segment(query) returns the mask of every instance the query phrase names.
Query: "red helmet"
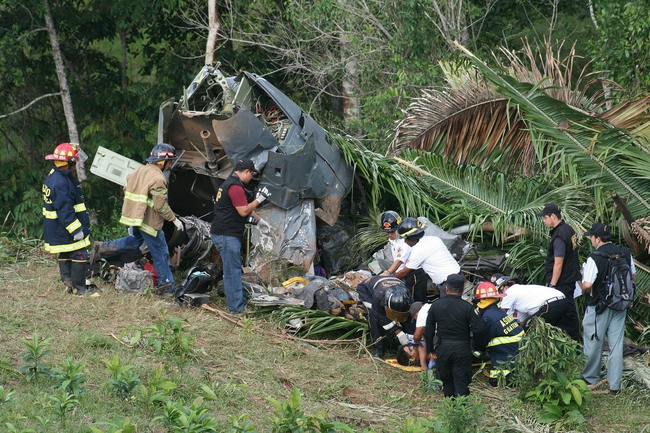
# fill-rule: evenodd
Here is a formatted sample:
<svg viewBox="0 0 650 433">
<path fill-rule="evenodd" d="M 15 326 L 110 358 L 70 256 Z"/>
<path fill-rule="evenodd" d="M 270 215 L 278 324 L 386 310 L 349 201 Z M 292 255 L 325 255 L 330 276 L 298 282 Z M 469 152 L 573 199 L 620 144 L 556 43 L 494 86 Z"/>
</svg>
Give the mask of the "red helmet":
<svg viewBox="0 0 650 433">
<path fill-rule="evenodd" d="M 79 161 L 79 151 L 77 146 L 73 144 L 69 143 L 62 143 L 57 145 L 52 154 L 47 155 L 45 158 L 46 160 L 59 161 L 64 161 L 70 163 Z"/>
<path fill-rule="evenodd" d="M 499 293 L 497 287 L 493 283 L 489 282 L 482 282 L 477 286 L 475 294 L 477 299 L 492 298 L 502 298 L 507 295 Z"/>
</svg>

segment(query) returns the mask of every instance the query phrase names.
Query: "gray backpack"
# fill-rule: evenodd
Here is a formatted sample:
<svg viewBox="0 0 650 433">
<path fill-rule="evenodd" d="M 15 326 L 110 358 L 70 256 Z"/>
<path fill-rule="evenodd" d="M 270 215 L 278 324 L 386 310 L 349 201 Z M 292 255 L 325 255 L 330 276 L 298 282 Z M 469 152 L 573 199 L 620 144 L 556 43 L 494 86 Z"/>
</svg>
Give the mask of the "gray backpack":
<svg viewBox="0 0 650 433">
<path fill-rule="evenodd" d="M 626 255 L 623 254 L 623 249 L 619 247 L 619 252 L 615 254 L 609 255 L 596 251 L 592 254 L 608 259 L 608 265 L 604 282 L 600 294 L 600 300 L 596 308 L 597 315 L 601 313 L 607 308 L 619 311 L 629 308 L 633 302 L 635 291 L 635 283 L 632 277 L 632 271 Z"/>
</svg>

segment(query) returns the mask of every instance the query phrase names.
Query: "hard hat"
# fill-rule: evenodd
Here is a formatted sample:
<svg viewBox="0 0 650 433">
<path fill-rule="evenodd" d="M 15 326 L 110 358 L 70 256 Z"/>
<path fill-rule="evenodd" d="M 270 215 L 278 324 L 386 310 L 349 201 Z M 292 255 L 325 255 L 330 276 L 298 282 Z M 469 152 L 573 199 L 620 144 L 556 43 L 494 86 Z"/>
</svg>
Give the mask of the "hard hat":
<svg viewBox="0 0 650 433">
<path fill-rule="evenodd" d="M 390 210 L 381 214 L 380 219 L 380 230 L 384 232 L 395 232 L 398 228 L 399 225 L 402 221 L 401 217 L 394 211 Z"/>
<path fill-rule="evenodd" d="M 502 298 L 507 295 L 499 293 L 497 287 L 493 283 L 489 282 L 482 282 L 476 287 L 475 295 L 477 299 L 494 298 Z"/>
<path fill-rule="evenodd" d="M 386 316 L 391 319 L 399 323 L 404 322 L 408 319 L 411 302 L 411 298 L 409 290 L 405 287 L 403 283 L 400 282 L 392 286 L 387 289 L 384 296 L 385 304 Z"/>
<path fill-rule="evenodd" d="M 78 148 L 76 145 L 69 143 L 61 143 L 55 147 L 53 153 L 46 156 L 45 159 L 47 160 L 68 162 L 69 163 L 76 162 L 80 161 Z"/>
<path fill-rule="evenodd" d="M 153 147 L 149 157 L 146 160 L 146 162 L 151 163 L 168 160 L 173 161 L 177 159 L 176 151 L 173 145 L 165 143 L 160 143 Z"/>
<path fill-rule="evenodd" d="M 414 236 L 424 232 L 424 224 L 416 218 L 408 217 L 402 220 L 397 229 L 398 234 L 403 238 Z"/>
<path fill-rule="evenodd" d="M 510 276 L 502 276 L 496 280 L 495 284 L 498 288 L 502 288 L 504 286 L 508 286 L 508 287 L 513 284 L 507 284 L 512 281 L 514 284 L 515 280 L 516 279 Z"/>
</svg>

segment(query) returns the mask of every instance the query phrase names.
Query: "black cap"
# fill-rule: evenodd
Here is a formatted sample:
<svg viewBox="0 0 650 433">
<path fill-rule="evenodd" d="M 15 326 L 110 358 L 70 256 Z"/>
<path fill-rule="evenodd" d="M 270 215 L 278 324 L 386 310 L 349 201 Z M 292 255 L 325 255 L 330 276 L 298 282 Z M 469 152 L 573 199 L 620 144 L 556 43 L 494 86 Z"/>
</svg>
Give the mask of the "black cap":
<svg viewBox="0 0 650 433">
<path fill-rule="evenodd" d="M 496 281 L 500 279 L 500 278 L 504 276 L 502 273 L 496 273 L 491 276 L 490 281 L 491 282 L 496 284 Z"/>
<path fill-rule="evenodd" d="M 464 288 L 465 279 L 463 274 L 462 273 L 458 273 L 456 274 L 452 274 L 448 276 L 445 282 L 445 285 L 451 287 L 452 289 L 461 290 Z"/>
<path fill-rule="evenodd" d="M 588 237 L 593 235 L 594 236 L 601 238 L 606 235 L 611 235 L 610 229 L 609 228 L 606 224 L 602 223 L 594 223 L 590 229 L 590 230 L 584 233 L 584 236 Z"/>
<path fill-rule="evenodd" d="M 554 214 L 558 216 L 558 217 L 562 214 L 558 205 L 554 203 L 547 203 L 542 210 L 535 215 L 539 216 L 543 216 L 551 214 Z"/>
<path fill-rule="evenodd" d="M 238 160 L 235 166 L 235 170 L 238 171 L 247 169 L 259 174 L 259 170 L 255 167 L 254 163 L 251 159 L 245 158 L 243 159 Z"/>
<path fill-rule="evenodd" d="M 417 301 L 410 305 L 410 307 L 409 312 L 412 318 L 413 316 L 419 312 L 424 304 L 422 302 L 418 301 Z"/>
</svg>

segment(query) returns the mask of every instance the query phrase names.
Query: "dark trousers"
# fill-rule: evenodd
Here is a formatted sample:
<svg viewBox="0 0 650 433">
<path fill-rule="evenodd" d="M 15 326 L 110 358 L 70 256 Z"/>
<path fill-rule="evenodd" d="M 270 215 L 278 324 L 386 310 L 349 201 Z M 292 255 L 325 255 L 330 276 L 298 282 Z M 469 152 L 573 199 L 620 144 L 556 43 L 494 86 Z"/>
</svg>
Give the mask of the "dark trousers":
<svg viewBox="0 0 650 433">
<path fill-rule="evenodd" d="M 455 342 L 445 342 L 443 338 L 436 351 L 437 356 L 436 365 L 437 376 L 443 383 L 443 391 L 445 397 L 466 396 L 470 394 L 469 387 L 472 376 L 472 355 L 469 341 Z"/>
<path fill-rule="evenodd" d="M 419 301 L 427 304 L 427 296 L 428 276 L 424 270 L 421 267 L 420 269 L 412 270 L 408 275 L 404 277 L 404 281 L 405 285 L 410 292 L 414 302 Z"/>
<path fill-rule="evenodd" d="M 543 318 L 546 322 L 563 330 L 573 339 L 578 342 L 582 342 L 578 317 L 574 301 L 572 297 L 563 299 L 551 301 L 543 305 L 533 316 Z"/>
<path fill-rule="evenodd" d="M 385 330 L 383 328 L 380 324 L 378 318 L 378 313 L 372 308 L 368 310 L 368 319 L 370 335 L 373 342 L 375 348 L 383 352 L 384 346 L 383 339 L 379 341 L 380 337 L 385 334 Z"/>
</svg>

